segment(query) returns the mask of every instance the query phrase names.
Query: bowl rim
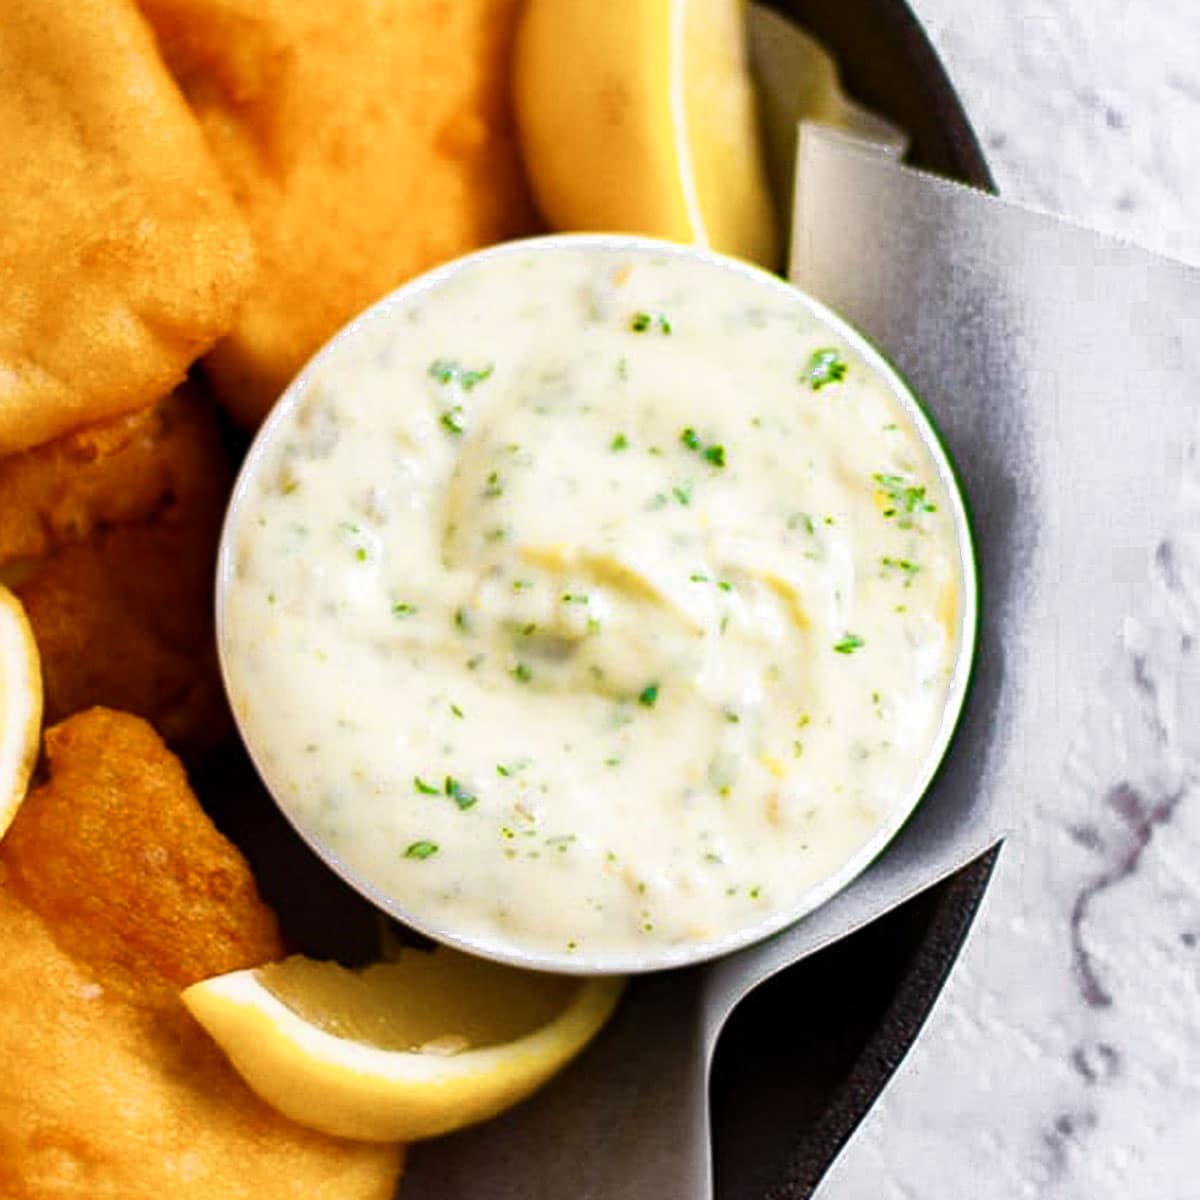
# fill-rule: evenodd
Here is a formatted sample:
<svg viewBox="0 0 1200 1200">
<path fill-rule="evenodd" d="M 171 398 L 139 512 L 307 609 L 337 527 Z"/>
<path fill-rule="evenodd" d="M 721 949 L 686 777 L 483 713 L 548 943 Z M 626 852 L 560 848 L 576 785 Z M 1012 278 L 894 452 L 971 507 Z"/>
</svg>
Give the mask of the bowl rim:
<svg viewBox="0 0 1200 1200">
<path fill-rule="evenodd" d="M 794 924 L 836 895 L 871 864 L 906 823 L 933 781 L 949 749 L 969 691 L 977 643 L 979 612 L 979 573 L 969 508 L 954 462 L 938 428 L 913 387 L 868 337 L 817 299 L 769 271 L 698 246 L 631 234 L 557 233 L 500 243 L 463 255 L 410 280 L 356 315 L 315 352 L 281 395 L 243 458 L 222 525 L 214 587 L 217 650 L 221 676 L 241 740 L 259 778 L 290 825 L 322 862 L 379 909 L 423 935 L 469 953 L 530 970 L 575 975 L 634 974 L 697 965 L 753 945 Z M 849 346 L 888 387 L 932 459 L 952 513 L 960 576 L 959 635 L 956 655 L 938 729 L 904 798 L 841 865 L 788 905 L 712 940 L 650 947 L 649 952 L 590 955 L 524 947 L 517 942 L 465 933 L 411 910 L 353 868 L 304 825 L 279 796 L 232 695 L 225 600 L 233 577 L 240 512 L 272 449 L 276 433 L 285 425 L 324 366 L 349 344 L 407 304 L 481 264 L 515 256 L 564 250 L 605 254 L 646 253 L 693 262 L 750 279 L 816 318 L 822 326 Z"/>
</svg>

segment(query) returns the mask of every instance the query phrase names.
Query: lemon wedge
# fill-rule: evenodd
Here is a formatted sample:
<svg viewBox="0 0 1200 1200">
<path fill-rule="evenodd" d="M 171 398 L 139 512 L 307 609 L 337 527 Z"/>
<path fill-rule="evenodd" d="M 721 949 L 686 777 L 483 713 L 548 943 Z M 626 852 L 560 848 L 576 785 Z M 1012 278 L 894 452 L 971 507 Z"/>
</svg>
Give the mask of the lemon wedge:
<svg viewBox="0 0 1200 1200">
<path fill-rule="evenodd" d="M 234 972 L 197 983 L 183 992 L 184 1003 L 258 1095 L 294 1121 L 332 1135 L 371 1141 L 412 1141 L 445 1133 L 493 1116 L 529 1095 L 580 1051 L 610 1016 L 623 986 L 619 979 L 593 977 L 586 980 L 528 972 L 487 962 L 441 947 L 433 952 L 405 949 L 395 961 L 378 963 L 359 972 L 297 956 L 264 967 Z"/>
<path fill-rule="evenodd" d="M 641 233 L 702 245 L 770 267 L 777 266 L 780 242 L 767 179 L 746 48 L 745 3 L 734 0 L 529 0 L 518 33 L 513 72 L 514 105 L 527 169 L 542 216 L 558 229 Z"/>
<path fill-rule="evenodd" d="M 21 604 L 11 592 L 0 585 L 0 837 L 4 834 L 24 798 L 38 753 L 43 698 L 40 659 L 31 629 Z"/>
</svg>

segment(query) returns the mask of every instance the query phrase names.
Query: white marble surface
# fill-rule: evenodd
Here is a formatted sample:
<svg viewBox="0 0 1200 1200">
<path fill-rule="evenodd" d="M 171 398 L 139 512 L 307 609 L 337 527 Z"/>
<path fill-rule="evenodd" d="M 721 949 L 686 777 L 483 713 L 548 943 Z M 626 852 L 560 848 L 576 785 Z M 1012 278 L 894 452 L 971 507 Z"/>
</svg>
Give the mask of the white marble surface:
<svg viewBox="0 0 1200 1200">
<path fill-rule="evenodd" d="M 1141 609 L 1120 629 L 1096 631 L 1111 642 L 1111 682 L 1065 750 L 1066 767 L 1054 802 L 1024 815 L 1005 852 L 966 950 L 919 1042 L 818 1191 L 819 1200 L 1189 1200 L 1200 1191 L 1200 642 L 1200 463 L 1156 557 Z M 1191 0 L 915 0 L 981 137 L 1003 194 L 1200 264 L 1200 1 Z"/>
</svg>

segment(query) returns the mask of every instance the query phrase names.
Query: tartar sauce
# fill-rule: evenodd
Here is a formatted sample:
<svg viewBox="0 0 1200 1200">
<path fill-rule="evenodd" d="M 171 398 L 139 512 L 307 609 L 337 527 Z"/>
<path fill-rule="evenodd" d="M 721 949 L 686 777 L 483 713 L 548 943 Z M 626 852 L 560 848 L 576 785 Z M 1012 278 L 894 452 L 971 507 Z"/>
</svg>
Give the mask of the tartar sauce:
<svg viewBox="0 0 1200 1200">
<path fill-rule="evenodd" d="M 548 239 L 487 252 L 377 306 L 313 362 L 260 436 L 243 475 L 224 541 L 220 647 L 233 706 L 258 767 L 287 814 L 355 880 L 422 929 L 517 959 L 629 966 L 693 958 L 779 925 L 913 803 L 944 743 L 966 623 L 962 508 L 900 383 L 852 333 L 809 300 L 764 275 L 698 254 L 636 241 Z"/>
</svg>

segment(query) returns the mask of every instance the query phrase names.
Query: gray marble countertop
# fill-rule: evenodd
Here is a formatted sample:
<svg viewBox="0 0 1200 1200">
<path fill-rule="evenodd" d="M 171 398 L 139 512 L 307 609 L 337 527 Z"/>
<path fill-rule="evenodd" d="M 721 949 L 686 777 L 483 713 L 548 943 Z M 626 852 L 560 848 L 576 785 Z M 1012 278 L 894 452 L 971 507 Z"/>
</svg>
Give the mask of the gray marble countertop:
<svg viewBox="0 0 1200 1200">
<path fill-rule="evenodd" d="M 1147 611 L 1112 631 L 1111 682 L 1068 748 L 1069 766 L 1055 801 L 1024 814 L 1007 846 L 966 949 L 920 1039 L 817 1193 L 819 1200 L 1186 1200 L 1200 1195 L 1200 714 L 1200 502 L 1198 481 L 1147 578 Z M 1200 2 L 1190 0 L 914 0 L 978 131 L 1002 194 L 1191 262 L 1200 261 Z"/>
</svg>

